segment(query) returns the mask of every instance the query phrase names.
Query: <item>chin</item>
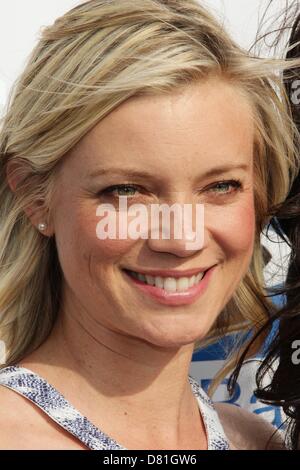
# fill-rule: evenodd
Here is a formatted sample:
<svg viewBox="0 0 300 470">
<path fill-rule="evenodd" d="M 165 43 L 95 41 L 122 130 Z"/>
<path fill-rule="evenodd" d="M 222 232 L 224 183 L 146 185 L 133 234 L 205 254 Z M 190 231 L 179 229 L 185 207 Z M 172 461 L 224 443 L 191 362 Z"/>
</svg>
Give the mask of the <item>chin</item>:
<svg viewBox="0 0 300 470">
<path fill-rule="evenodd" d="M 178 327 L 178 331 L 172 330 L 173 331 L 163 329 L 152 331 L 148 331 L 148 334 L 144 332 L 143 339 L 147 342 L 156 346 L 164 348 L 178 348 L 189 345 L 194 345 L 194 343 L 203 339 L 207 335 L 208 331 L 199 329 L 197 332 L 195 328 L 185 332 L 183 328 L 179 329 Z"/>
</svg>

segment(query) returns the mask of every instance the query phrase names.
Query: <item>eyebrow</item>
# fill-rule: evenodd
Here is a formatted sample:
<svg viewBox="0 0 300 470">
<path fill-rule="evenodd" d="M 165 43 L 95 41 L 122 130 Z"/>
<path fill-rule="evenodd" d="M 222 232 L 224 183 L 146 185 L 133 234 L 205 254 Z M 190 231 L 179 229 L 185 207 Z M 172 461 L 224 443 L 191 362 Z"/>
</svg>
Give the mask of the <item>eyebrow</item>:
<svg viewBox="0 0 300 470">
<path fill-rule="evenodd" d="M 87 176 L 90 178 L 94 178 L 98 176 L 108 175 L 106 174 L 120 176 L 135 177 L 143 179 L 153 179 L 153 174 L 144 170 L 142 171 L 131 168 L 119 169 L 113 167 L 111 168 L 99 169 L 92 173 Z M 205 178 L 217 176 L 235 170 L 242 170 L 246 172 L 250 169 L 249 164 L 241 164 L 237 165 L 233 164 L 226 164 L 212 168 L 199 176 L 202 178 Z"/>
</svg>

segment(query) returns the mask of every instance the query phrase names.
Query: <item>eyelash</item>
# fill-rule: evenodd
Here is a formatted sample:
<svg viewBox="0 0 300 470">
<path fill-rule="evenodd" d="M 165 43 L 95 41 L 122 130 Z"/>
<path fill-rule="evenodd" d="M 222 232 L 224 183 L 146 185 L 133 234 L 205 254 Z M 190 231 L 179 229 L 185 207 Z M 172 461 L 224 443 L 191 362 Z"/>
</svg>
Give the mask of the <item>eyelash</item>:
<svg viewBox="0 0 300 470">
<path fill-rule="evenodd" d="M 233 193 L 237 192 L 242 186 L 242 184 L 240 180 L 236 179 L 237 180 L 225 180 L 219 181 L 213 185 L 208 188 L 209 192 L 215 188 L 220 185 L 230 185 L 234 188 L 233 191 L 222 192 L 218 194 L 216 194 L 216 197 L 222 197 L 230 195 Z M 114 197 L 113 193 L 114 191 L 126 188 L 127 189 L 129 188 L 135 190 L 139 190 L 143 193 L 143 189 L 140 186 L 132 184 L 121 184 L 119 185 L 114 185 L 109 187 L 105 189 L 100 192 L 101 195 L 106 195 Z M 133 196 L 129 196 L 129 198 L 131 197 L 135 197 Z"/>
<path fill-rule="evenodd" d="M 240 180 L 236 179 L 237 180 L 225 180 L 217 182 L 217 183 L 210 188 L 208 189 L 212 189 L 219 185 L 225 184 L 227 185 L 231 185 L 234 189 L 233 191 L 229 192 L 221 193 L 221 197 L 223 195 L 230 195 L 234 192 L 236 192 L 240 189 L 242 188 L 242 183 Z"/>
<path fill-rule="evenodd" d="M 120 185 L 115 185 L 107 188 L 100 193 L 104 194 L 108 194 L 108 195 L 121 188 L 121 189 L 128 188 L 132 188 L 135 190 L 141 190 L 141 188 L 140 187 L 136 185 L 126 184 L 122 184 Z"/>
</svg>

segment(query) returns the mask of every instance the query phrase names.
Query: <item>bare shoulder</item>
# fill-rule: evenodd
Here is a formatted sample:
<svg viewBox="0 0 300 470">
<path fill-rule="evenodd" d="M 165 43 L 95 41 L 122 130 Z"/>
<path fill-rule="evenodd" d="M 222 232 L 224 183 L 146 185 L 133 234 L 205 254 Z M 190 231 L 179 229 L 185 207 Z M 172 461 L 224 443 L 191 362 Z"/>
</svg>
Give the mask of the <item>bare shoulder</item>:
<svg viewBox="0 0 300 470">
<path fill-rule="evenodd" d="M 24 411 L 26 417 L 26 409 L 24 410 L 22 409 L 22 400 L 19 399 L 16 393 L 13 393 L 10 389 L 1 386 L 0 389 L 0 450 L 14 450 L 15 448 L 16 441 L 18 441 L 18 433 L 22 427 L 20 421 L 20 416 L 24 415 Z"/>
<path fill-rule="evenodd" d="M 66 433 L 50 420 L 50 418 L 37 407 L 28 400 L 17 393 L 4 386 L 0 386 L 0 450 L 42 450 L 46 449 L 53 450 L 80 449 L 84 447 Z"/>
<path fill-rule="evenodd" d="M 284 441 L 282 435 L 276 428 L 264 419 L 254 413 L 252 413 L 235 405 L 220 403 L 215 403 L 214 405 L 224 429 L 226 435 L 230 442 L 232 449 L 237 450 L 285 450 Z"/>
</svg>

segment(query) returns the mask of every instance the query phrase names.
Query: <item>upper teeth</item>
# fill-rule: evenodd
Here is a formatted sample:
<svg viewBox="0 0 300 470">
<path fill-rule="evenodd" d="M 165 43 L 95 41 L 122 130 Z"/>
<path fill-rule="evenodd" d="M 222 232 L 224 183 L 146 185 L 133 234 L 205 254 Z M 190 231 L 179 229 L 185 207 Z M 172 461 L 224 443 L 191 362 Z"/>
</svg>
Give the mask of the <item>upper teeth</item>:
<svg viewBox="0 0 300 470">
<path fill-rule="evenodd" d="M 201 272 L 195 275 L 188 277 L 182 277 L 178 278 L 170 277 L 163 277 L 146 275 L 132 271 L 129 273 L 134 277 L 145 283 L 164 289 L 168 292 L 183 292 L 187 290 L 193 286 L 201 281 L 205 273 Z"/>
</svg>

